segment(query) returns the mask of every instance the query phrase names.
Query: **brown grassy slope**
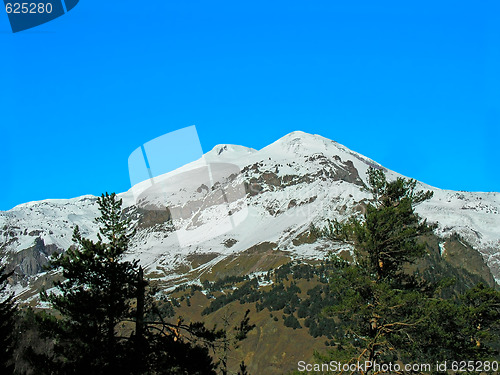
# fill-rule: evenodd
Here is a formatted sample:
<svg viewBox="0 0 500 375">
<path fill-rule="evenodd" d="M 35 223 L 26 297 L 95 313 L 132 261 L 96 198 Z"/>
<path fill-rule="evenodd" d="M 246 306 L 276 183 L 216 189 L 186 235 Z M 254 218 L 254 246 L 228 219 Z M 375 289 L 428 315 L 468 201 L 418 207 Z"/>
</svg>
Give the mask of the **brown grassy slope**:
<svg viewBox="0 0 500 375">
<path fill-rule="evenodd" d="M 239 348 L 230 352 L 229 357 L 229 370 L 236 373 L 240 362 L 244 360 L 248 367 L 249 373 L 267 375 L 282 374 L 297 369 L 297 362 L 303 360 L 312 364 L 314 350 L 325 351 L 325 337 L 312 338 L 304 324 L 304 319 L 298 319 L 303 328 L 295 329 L 284 326 L 282 315 L 283 311 L 275 311 L 271 312 L 267 309 L 257 312 L 254 303 L 241 304 L 235 301 L 208 315 L 201 315 L 202 310 L 210 304 L 210 300 L 198 290 L 190 299 L 190 308 L 184 300 L 176 312 L 177 316 L 181 316 L 187 321 L 204 321 L 209 329 L 216 324 L 219 329 L 223 327 L 224 319 L 228 319 L 228 327 L 230 331 L 241 321 L 247 309 L 250 309 L 250 323 L 255 324 L 256 328 L 249 332 L 247 339 L 241 342 Z M 306 298 L 306 291 L 316 285 L 315 281 L 298 280 L 297 284 L 302 290 L 301 297 Z"/>
</svg>

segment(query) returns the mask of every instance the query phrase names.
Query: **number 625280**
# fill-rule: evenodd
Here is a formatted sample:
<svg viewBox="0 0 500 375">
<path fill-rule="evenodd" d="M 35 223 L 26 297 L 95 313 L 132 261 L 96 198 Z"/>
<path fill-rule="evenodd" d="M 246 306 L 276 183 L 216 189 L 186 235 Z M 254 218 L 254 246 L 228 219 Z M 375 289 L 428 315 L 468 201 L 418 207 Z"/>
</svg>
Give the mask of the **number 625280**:
<svg viewBox="0 0 500 375">
<path fill-rule="evenodd" d="M 37 14 L 46 13 L 48 14 L 52 13 L 53 8 L 51 3 L 6 3 L 6 12 L 9 14 L 13 13 L 14 14 Z"/>
</svg>

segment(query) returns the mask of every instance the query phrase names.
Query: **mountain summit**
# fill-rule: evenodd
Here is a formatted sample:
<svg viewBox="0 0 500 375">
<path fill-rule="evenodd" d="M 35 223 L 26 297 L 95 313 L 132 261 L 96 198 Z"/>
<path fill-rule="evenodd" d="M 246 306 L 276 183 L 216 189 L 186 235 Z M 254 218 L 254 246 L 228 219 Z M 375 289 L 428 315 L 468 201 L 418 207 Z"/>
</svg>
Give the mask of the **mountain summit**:
<svg viewBox="0 0 500 375">
<path fill-rule="evenodd" d="M 260 272 L 273 265 L 273 259 L 279 263 L 278 258 L 297 259 L 323 258 L 330 250 L 339 252 L 351 250 L 348 245 L 334 245 L 321 241 L 311 241 L 306 234 L 311 224 L 324 225 L 328 219 L 343 220 L 352 215 L 363 212 L 364 204 L 372 198 L 367 189 L 367 171 L 370 166 L 383 169 L 390 180 L 401 176 L 370 159 L 322 136 L 296 131 L 259 150 L 233 145 L 218 145 L 190 166 L 159 177 L 154 189 L 144 190 L 138 196 L 133 188 L 121 194 L 127 213 L 136 223 L 138 230 L 128 257 L 139 259 L 148 272 L 161 280 L 168 286 L 195 279 L 206 273 L 217 272 L 219 265 L 242 254 L 256 252 L 261 255 L 244 264 L 234 265 L 234 272 Z M 52 252 L 65 250 L 70 246 L 73 227 L 78 224 L 83 235 L 96 236 L 97 227 L 93 220 L 98 214 L 95 196 L 84 196 L 79 198 L 30 202 L 0 213 L 0 245 L 3 261 L 16 268 L 17 293 L 28 292 L 31 285 L 44 278 L 43 266 Z M 420 183 L 418 188 L 433 190 L 434 198 L 418 206 L 417 212 L 431 222 L 436 222 L 441 256 L 453 258 L 451 248 L 447 248 L 448 239 L 455 236 L 473 251 L 479 262 L 484 260 L 496 280 L 500 282 L 500 193 L 459 192 L 439 189 Z M 467 260 L 454 258 L 458 262 Z"/>
</svg>

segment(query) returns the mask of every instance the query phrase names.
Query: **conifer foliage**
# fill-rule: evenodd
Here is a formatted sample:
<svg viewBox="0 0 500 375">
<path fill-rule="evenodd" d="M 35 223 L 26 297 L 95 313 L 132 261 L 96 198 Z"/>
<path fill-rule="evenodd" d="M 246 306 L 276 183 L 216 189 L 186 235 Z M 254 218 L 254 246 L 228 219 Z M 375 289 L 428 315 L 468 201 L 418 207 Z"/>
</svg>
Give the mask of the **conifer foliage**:
<svg viewBox="0 0 500 375">
<path fill-rule="evenodd" d="M 39 358 L 31 352 L 38 373 L 59 374 L 166 374 L 215 375 L 215 365 L 207 347 L 224 334 L 220 331 L 206 329 L 202 323 L 184 324 L 181 318 L 177 325 L 166 322 L 152 298 L 153 288 L 148 291 L 148 283 L 143 276 L 143 271 L 136 261 L 127 261 L 123 259 L 134 232 L 130 220 L 126 219 L 121 207 L 122 203 L 115 194 L 106 194 L 97 199 L 101 215 L 96 220 L 101 226 L 96 242 L 85 238 L 76 226 L 73 237 L 75 244 L 66 253 L 55 256 L 52 261 L 52 265 L 61 269 L 64 280 L 55 282 L 56 292 L 42 292 L 41 299 L 49 304 L 58 314 L 39 314 L 42 331 L 54 342 L 53 355 L 48 358 Z"/>
<path fill-rule="evenodd" d="M 0 373 L 5 374 L 11 374 L 14 369 L 13 355 L 15 339 L 14 332 L 15 334 L 15 322 L 16 306 L 13 300 L 13 294 L 6 294 L 5 291 L 8 278 L 13 272 L 7 273 L 5 267 L 1 267 L 0 270 Z"/>
<path fill-rule="evenodd" d="M 479 284 L 463 295 L 454 295 L 450 298 L 444 298 L 440 290 L 450 284 L 449 280 L 433 283 L 427 281 L 408 267 L 427 253 L 421 238 L 432 230 L 433 226 L 420 218 L 414 210 L 415 206 L 432 197 L 432 191 L 416 191 L 416 181 L 399 178 L 389 182 L 382 171 L 371 168 L 368 172 L 369 182 L 375 200 L 367 205 L 363 218 L 353 217 L 345 223 L 333 222 L 319 233 L 329 238 L 351 242 L 355 250 L 355 261 L 351 264 L 337 257 L 336 269 L 330 277 L 330 289 L 334 303 L 324 311 L 339 322 L 340 332 L 335 339 L 334 349 L 325 357 L 319 357 L 323 361 L 333 359 L 346 363 L 367 362 L 385 363 L 429 361 L 459 360 L 467 353 L 467 360 L 487 360 L 495 351 L 493 347 L 498 339 L 498 329 L 500 321 L 500 294 L 496 291 Z M 374 367 L 367 367 L 366 374 L 374 373 Z"/>
<path fill-rule="evenodd" d="M 417 181 L 400 178 L 388 183 L 382 170 L 371 168 L 368 172 L 370 186 L 375 199 L 373 203 L 367 205 L 363 221 L 353 220 L 353 237 L 360 260 L 366 268 L 380 280 L 394 278 L 399 274 L 405 264 L 425 255 L 425 246 L 417 241 L 419 237 L 431 231 L 433 227 L 428 225 L 426 221 L 421 219 L 414 211 L 415 206 L 432 197 L 433 193 L 429 191 L 415 191 Z"/>
<path fill-rule="evenodd" d="M 95 220 L 101 225 L 97 242 L 83 237 L 77 225 L 74 230 L 73 238 L 75 245 L 66 252 L 55 257 L 52 261 L 52 266 L 61 268 L 64 280 L 56 282 L 57 293 L 42 293 L 42 300 L 47 302 L 63 316 L 60 320 L 53 320 L 50 329 L 56 336 L 56 351 L 59 361 L 58 365 L 62 372 L 71 373 L 109 373 L 110 369 L 118 370 L 126 364 L 128 342 L 117 335 L 117 324 L 130 317 L 130 300 L 135 298 L 138 267 L 137 262 L 123 261 L 123 257 L 128 248 L 128 242 L 133 233 L 130 227 L 130 220 L 124 219 L 120 201 L 115 194 L 106 194 L 97 199 L 101 215 Z"/>
</svg>

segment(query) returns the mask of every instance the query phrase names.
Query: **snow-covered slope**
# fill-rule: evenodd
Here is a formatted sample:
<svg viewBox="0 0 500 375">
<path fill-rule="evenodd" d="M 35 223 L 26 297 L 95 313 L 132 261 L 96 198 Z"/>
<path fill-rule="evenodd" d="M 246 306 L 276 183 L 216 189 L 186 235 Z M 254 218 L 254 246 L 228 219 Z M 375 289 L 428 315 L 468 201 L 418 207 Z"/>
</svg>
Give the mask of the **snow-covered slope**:
<svg viewBox="0 0 500 375">
<path fill-rule="evenodd" d="M 384 168 L 379 164 L 326 138 L 301 132 L 293 132 L 259 151 L 241 146 L 220 145 L 205 154 L 203 158 L 167 174 L 139 184 L 120 196 L 139 228 L 130 252 L 130 258 L 138 258 L 149 271 L 161 275 L 165 280 L 177 278 L 188 269 L 198 267 L 201 273 L 228 255 L 242 252 L 260 243 L 267 242 L 276 250 L 288 252 L 294 257 L 318 257 L 323 255 L 327 244 L 319 242 L 311 244 L 296 239 L 313 223 L 322 224 L 328 218 L 344 219 L 352 214 L 362 212 L 362 203 L 372 198 L 366 188 L 366 172 L 370 166 Z M 52 244 L 63 250 L 70 246 L 72 229 L 76 223 L 86 235 L 95 236 L 97 227 L 93 220 L 98 214 L 94 196 L 85 196 L 67 200 L 51 200 L 22 204 L 7 212 L 0 212 L 0 247 L 4 252 L 13 254 L 33 246 L 35 238 L 41 238 L 46 245 Z M 420 184 L 420 188 L 434 190 L 434 198 L 418 207 L 418 213 L 439 225 L 437 233 L 443 237 L 458 233 L 481 253 L 496 279 L 500 281 L 500 193 L 478 193 L 447 191 Z M 208 253 L 213 254 L 205 264 L 195 265 L 187 261 L 189 256 Z M 384 169 L 390 180 L 401 175 Z"/>
</svg>

